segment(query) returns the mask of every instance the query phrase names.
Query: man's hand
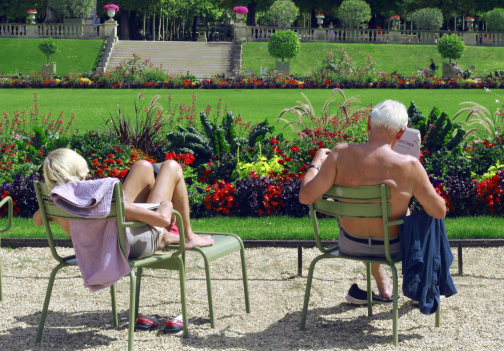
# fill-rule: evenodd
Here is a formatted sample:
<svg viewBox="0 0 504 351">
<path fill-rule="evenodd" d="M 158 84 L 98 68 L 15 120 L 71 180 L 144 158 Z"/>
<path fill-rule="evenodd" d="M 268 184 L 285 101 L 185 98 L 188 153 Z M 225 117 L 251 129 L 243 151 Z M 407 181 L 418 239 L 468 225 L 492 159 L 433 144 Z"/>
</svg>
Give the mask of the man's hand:
<svg viewBox="0 0 504 351">
<path fill-rule="evenodd" d="M 313 160 L 312 159 L 312 164 L 318 165 L 322 165 L 325 161 L 328 155 L 330 154 L 331 150 L 330 150 L 326 148 L 323 148 L 318 150 Z"/>
</svg>

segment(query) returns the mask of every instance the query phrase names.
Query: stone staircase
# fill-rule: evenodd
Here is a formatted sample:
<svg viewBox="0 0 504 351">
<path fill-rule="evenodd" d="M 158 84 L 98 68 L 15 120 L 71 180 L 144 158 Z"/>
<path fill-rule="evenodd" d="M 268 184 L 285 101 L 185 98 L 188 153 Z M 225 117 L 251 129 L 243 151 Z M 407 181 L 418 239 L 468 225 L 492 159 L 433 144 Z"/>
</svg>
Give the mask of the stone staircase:
<svg viewBox="0 0 504 351">
<path fill-rule="evenodd" d="M 106 65 L 106 71 L 112 70 L 124 59 L 131 58 L 134 53 L 145 59 L 149 57 L 156 67 L 162 65 L 163 69 L 173 72 L 189 72 L 199 78 L 209 78 L 214 75 L 219 74 L 230 74 L 235 67 L 235 58 L 233 54 L 234 47 L 232 43 L 180 42 L 126 41 L 117 41 L 114 46 L 111 54 Z"/>
</svg>

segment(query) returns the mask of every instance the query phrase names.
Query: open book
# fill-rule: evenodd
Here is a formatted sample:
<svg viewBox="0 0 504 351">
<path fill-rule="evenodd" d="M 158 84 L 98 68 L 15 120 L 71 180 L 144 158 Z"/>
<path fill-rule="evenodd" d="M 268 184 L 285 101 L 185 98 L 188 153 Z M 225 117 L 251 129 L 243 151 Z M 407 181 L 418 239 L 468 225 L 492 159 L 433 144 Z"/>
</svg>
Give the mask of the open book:
<svg viewBox="0 0 504 351">
<path fill-rule="evenodd" d="M 421 140 L 421 135 L 419 130 L 414 129 L 410 128 L 406 128 L 406 130 L 402 137 L 396 144 L 393 150 L 401 154 L 410 155 L 415 156 L 413 157 L 419 158 L 420 154 Z"/>
<path fill-rule="evenodd" d="M 157 203 L 133 203 L 133 205 L 144 208 L 148 209 L 153 210 L 155 211 L 159 206 L 161 204 Z"/>
</svg>

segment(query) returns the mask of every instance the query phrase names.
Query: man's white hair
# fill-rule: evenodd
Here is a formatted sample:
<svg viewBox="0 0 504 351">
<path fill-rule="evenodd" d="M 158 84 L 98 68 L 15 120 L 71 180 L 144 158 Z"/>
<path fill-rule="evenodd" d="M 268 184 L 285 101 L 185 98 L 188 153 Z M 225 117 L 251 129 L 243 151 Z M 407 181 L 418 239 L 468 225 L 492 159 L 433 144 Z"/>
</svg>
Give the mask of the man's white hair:
<svg viewBox="0 0 504 351">
<path fill-rule="evenodd" d="M 371 128 L 383 128 L 395 133 L 399 132 L 403 128 L 407 126 L 408 120 L 408 116 L 407 111 L 405 105 L 397 101 L 393 100 L 387 100 L 377 104 L 372 111 L 370 120 Z"/>
</svg>

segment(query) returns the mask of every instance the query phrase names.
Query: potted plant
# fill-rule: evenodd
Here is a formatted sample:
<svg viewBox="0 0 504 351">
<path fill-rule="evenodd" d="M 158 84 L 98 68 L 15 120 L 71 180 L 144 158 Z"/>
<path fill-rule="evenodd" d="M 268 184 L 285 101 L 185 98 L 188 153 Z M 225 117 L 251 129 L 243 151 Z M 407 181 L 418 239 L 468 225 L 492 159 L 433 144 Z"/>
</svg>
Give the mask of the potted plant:
<svg viewBox="0 0 504 351">
<path fill-rule="evenodd" d="M 44 73 L 56 73 L 56 64 L 54 61 L 51 65 L 49 62 L 50 56 L 58 52 L 58 49 L 56 41 L 51 37 L 44 39 L 42 39 L 38 47 L 47 57 L 47 65 L 43 63 L 41 65 L 41 72 Z"/>
<path fill-rule="evenodd" d="M 290 59 L 297 57 L 300 51 L 300 42 L 299 38 L 297 34 L 291 31 L 282 30 L 272 34 L 269 40 L 268 44 L 268 48 L 269 54 L 273 57 L 277 59 L 282 59 L 281 63 L 276 60 L 276 70 L 279 71 L 289 73 L 290 69 Z M 286 57 L 289 61 L 285 62 Z"/>
<path fill-rule="evenodd" d="M 319 25 L 320 30 L 322 28 L 323 20 L 325 17 L 325 15 L 321 13 L 317 14 L 316 13 L 317 22 Z"/>
<path fill-rule="evenodd" d="M 391 23 L 394 31 L 395 30 L 400 30 L 400 27 L 399 29 L 397 28 L 400 24 L 400 16 L 398 15 L 394 15 L 390 17 Z"/>
<path fill-rule="evenodd" d="M 474 18 L 474 17 L 467 16 L 465 19 L 467 23 L 468 31 L 473 31 L 473 27 L 475 19 Z"/>
<path fill-rule="evenodd" d="M 235 13 L 237 20 L 238 23 L 242 23 L 241 22 L 244 17 L 244 15 L 248 13 L 248 8 L 244 6 L 235 6 L 233 9 L 233 13 Z"/>
<path fill-rule="evenodd" d="M 35 20 L 37 12 L 37 10 L 35 9 L 31 9 L 27 10 L 27 11 L 29 15 L 30 21 L 31 19 L 31 24 L 36 24 Z"/>
<path fill-rule="evenodd" d="M 362 23 L 367 22 L 371 19 L 371 10 L 370 5 L 366 2 L 362 0 L 344 0 L 341 4 L 337 12 L 337 16 L 342 22 L 343 26 L 350 29 L 346 31 L 346 40 L 351 42 L 352 41 L 357 41 L 359 36 L 359 32 L 354 29 L 360 28 Z"/>
<path fill-rule="evenodd" d="M 118 6 L 114 4 L 106 4 L 103 9 L 106 11 L 109 18 L 108 22 L 109 21 L 113 22 L 114 21 L 113 18 L 115 15 L 119 10 L 119 6 Z"/>
</svg>

